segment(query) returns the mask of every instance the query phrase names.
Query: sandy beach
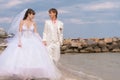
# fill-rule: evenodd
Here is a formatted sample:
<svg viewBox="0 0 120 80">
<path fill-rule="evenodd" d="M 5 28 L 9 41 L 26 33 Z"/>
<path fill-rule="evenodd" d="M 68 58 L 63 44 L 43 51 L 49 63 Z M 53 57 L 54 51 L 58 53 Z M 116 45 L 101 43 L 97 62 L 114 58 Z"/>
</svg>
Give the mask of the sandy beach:
<svg viewBox="0 0 120 80">
<path fill-rule="evenodd" d="M 85 72 L 85 73 L 97 76 L 103 79 L 104 80 L 120 80 L 120 75 L 119 77 L 120 71 L 120 54 L 118 53 L 97 53 L 81 54 L 77 54 L 74 53 L 70 54 L 63 54 L 61 59 L 60 61 L 65 64 L 66 64 L 75 69 L 79 71 Z"/>
<path fill-rule="evenodd" d="M 81 54 L 77 53 L 78 54 L 74 53 L 71 54 L 70 52 L 69 55 L 67 52 L 66 54 L 62 54 L 61 57 L 60 61 L 61 63 L 66 65 L 75 70 L 80 71 L 81 71 L 87 74 L 96 76 L 103 79 L 104 80 L 120 80 L 120 75 L 119 77 L 120 71 L 120 54 L 118 53 L 85 53 Z"/>
</svg>

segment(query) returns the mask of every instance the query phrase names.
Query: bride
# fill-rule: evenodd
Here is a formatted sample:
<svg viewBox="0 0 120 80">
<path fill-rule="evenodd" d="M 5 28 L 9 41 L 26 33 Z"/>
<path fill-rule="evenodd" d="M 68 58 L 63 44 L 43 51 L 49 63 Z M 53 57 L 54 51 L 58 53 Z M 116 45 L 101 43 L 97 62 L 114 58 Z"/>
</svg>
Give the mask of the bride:
<svg viewBox="0 0 120 80">
<path fill-rule="evenodd" d="M 101 80 L 101 79 L 94 76 L 88 75 L 82 72 L 76 71 L 60 64 L 60 63 L 56 65 L 50 57 L 49 53 L 48 53 L 46 48 L 42 42 L 42 40 L 37 31 L 37 27 L 35 22 L 33 21 L 35 14 L 34 10 L 30 9 L 26 9 L 21 12 L 21 13 L 17 15 L 13 21 L 10 29 L 9 32 L 11 32 L 15 34 L 14 38 L 8 42 L 8 47 L 4 50 L 0 56 L 0 80 L 5 80 L 7 79 L 3 79 L 8 77 L 8 80 L 10 80 L 9 77 L 15 77 L 19 78 L 23 80 L 29 80 L 38 78 L 48 80 Z M 19 79 L 15 79 L 13 80 L 17 80 Z"/>
<path fill-rule="evenodd" d="M 3 52 L 0 56 L 0 76 L 17 76 L 25 78 L 23 79 L 40 78 L 49 78 L 50 80 L 54 80 L 59 79 L 61 75 L 60 73 L 50 58 L 46 49 L 42 42 L 42 41 L 38 33 L 37 34 L 37 30 L 35 22 L 33 20 L 35 14 L 34 10 L 30 9 L 26 9 L 20 13 L 13 22 L 12 25 L 11 29 L 16 35 L 8 44 L 8 46 Z M 19 24 L 19 28 L 18 26 Z"/>
</svg>

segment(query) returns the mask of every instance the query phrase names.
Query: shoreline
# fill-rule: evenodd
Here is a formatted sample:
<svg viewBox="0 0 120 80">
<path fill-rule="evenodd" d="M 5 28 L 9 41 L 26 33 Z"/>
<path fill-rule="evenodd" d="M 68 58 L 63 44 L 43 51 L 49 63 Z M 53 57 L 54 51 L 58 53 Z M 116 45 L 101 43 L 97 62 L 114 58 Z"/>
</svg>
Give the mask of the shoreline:
<svg viewBox="0 0 120 80">
<path fill-rule="evenodd" d="M 120 72 L 120 68 L 119 70 L 120 64 L 120 54 L 114 53 L 94 53 L 88 54 L 90 53 L 83 54 L 85 53 L 80 54 L 72 53 L 73 54 L 69 53 L 71 54 L 62 54 L 61 57 L 60 61 L 61 63 L 69 65 L 69 67 L 71 67 L 76 70 L 78 71 L 82 71 L 84 73 L 97 76 L 98 77 L 103 79 L 104 80 L 119 80 L 120 78 L 119 76 Z"/>
</svg>

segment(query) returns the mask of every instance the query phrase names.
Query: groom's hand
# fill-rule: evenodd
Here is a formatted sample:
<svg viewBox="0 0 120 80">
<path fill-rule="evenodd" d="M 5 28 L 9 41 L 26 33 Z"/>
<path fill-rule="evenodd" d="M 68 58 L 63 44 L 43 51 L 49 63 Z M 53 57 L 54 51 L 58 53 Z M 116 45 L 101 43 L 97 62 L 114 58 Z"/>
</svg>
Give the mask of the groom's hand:
<svg viewBox="0 0 120 80">
<path fill-rule="evenodd" d="M 43 41 L 43 43 L 46 47 L 47 45 L 46 41 Z"/>
</svg>

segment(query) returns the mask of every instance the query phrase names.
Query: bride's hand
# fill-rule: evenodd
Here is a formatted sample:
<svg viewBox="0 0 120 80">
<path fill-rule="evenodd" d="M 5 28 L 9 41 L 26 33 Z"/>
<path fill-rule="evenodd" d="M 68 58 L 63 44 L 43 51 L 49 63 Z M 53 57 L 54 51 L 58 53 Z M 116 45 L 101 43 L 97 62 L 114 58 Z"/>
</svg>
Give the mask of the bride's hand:
<svg viewBox="0 0 120 80">
<path fill-rule="evenodd" d="M 43 43 L 46 47 L 47 45 L 46 41 L 43 41 Z"/>
<path fill-rule="evenodd" d="M 22 47 L 22 46 L 19 42 L 18 47 Z"/>
</svg>

